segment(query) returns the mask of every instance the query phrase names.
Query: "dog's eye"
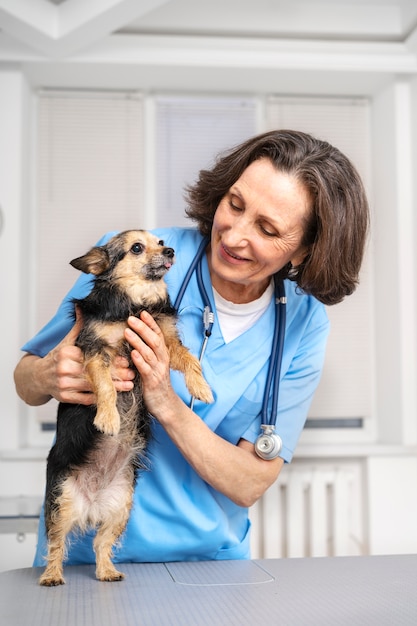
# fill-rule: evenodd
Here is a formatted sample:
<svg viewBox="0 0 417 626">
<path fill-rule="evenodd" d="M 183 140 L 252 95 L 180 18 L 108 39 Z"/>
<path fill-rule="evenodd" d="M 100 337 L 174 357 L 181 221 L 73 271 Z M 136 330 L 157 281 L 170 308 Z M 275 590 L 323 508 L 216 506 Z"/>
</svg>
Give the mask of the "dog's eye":
<svg viewBox="0 0 417 626">
<path fill-rule="evenodd" d="M 163 240 L 159 240 L 158 245 L 163 246 L 164 246 L 164 241 Z"/>
<path fill-rule="evenodd" d="M 144 246 L 140 243 L 134 243 L 131 248 L 131 252 L 134 254 L 138 255 L 142 253 L 144 249 Z"/>
</svg>

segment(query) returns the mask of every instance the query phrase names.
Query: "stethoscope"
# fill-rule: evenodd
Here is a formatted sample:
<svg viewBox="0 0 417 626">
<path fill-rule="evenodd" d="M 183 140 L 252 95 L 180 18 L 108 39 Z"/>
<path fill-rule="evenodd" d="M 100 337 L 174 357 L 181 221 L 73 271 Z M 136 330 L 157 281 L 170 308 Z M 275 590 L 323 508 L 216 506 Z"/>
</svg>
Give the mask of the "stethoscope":
<svg viewBox="0 0 417 626">
<path fill-rule="evenodd" d="M 261 433 L 255 443 L 255 450 L 258 456 L 265 460 L 272 460 L 278 456 L 283 444 L 280 436 L 275 433 L 281 369 L 285 337 L 286 315 L 286 298 L 284 281 L 274 276 L 275 306 L 275 321 L 270 360 L 265 387 L 261 412 Z M 178 312 L 180 304 L 194 272 L 196 272 L 197 284 L 204 305 L 203 314 L 203 339 L 199 356 L 200 364 L 203 359 L 214 322 L 214 314 L 211 310 L 210 301 L 202 277 L 202 259 L 209 242 L 208 238 L 204 238 L 201 243 L 193 260 L 188 269 L 173 306 Z M 273 391 L 272 396 L 272 405 L 270 414 L 268 416 L 268 408 L 271 386 Z M 190 409 L 194 406 L 194 398 L 191 398 Z"/>
</svg>

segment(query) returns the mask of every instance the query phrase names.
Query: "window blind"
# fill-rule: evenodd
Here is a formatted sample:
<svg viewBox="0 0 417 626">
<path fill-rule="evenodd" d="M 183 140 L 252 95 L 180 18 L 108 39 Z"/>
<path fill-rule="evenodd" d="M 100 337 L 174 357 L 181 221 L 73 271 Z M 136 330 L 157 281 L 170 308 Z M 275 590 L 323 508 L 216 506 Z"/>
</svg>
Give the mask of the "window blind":
<svg viewBox="0 0 417 626">
<path fill-rule="evenodd" d="M 372 388 L 372 334 L 371 323 L 372 297 L 369 254 L 362 267 L 360 284 L 355 293 L 339 304 L 327 308 L 331 328 L 322 379 L 310 409 L 309 418 L 311 425 L 323 418 L 337 425 L 361 424 L 356 418 L 367 418 L 371 412 Z M 362 98 L 332 98 L 272 97 L 268 99 L 266 109 L 267 129 L 279 128 L 294 129 L 309 133 L 336 146 L 352 160 L 364 180 L 365 186 L 369 188 L 369 153 L 370 149 L 369 102 Z"/>
<path fill-rule="evenodd" d="M 41 328 L 54 313 L 60 301 L 80 274 L 69 265 L 70 260 L 85 253 L 107 231 L 140 228 L 143 214 L 143 99 L 138 93 L 42 91 L 39 95 L 38 152 L 38 203 L 36 288 L 37 298 L 35 328 Z M 48 404 L 40 410 L 44 422 L 46 413 L 54 410 Z"/>
<path fill-rule="evenodd" d="M 211 166 L 217 154 L 245 140 L 256 133 L 256 98 L 222 97 L 193 97 L 159 96 L 156 100 L 156 166 L 157 188 L 157 222 L 159 226 L 169 226 L 192 225 L 185 215 L 184 186 L 194 183 L 200 170 Z"/>
<path fill-rule="evenodd" d="M 59 295 L 63 295 L 78 277 L 78 273 L 69 264 L 70 260 L 86 252 L 106 231 L 140 227 L 141 215 L 143 211 L 143 106 L 140 95 L 93 92 L 42 92 L 39 99 L 39 192 L 38 253 L 39 265 L 37 278 L 39 298 L 37 321 L 38 325 L 45 323 L 55 309 Z"/>
</svg>

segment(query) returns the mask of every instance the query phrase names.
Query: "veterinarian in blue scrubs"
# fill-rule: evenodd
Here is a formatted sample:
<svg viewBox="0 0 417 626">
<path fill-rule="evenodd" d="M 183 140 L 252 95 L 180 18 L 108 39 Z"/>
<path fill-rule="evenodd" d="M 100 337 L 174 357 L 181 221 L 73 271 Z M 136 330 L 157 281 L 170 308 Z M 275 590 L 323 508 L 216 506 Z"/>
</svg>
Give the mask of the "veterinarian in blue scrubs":
<svg viewBox="0 0 417 626">
<path fill-rule="evenodd" d="M 188 216 L 197 223 L 197 228 L 172 228 L 153 231 L 176 251 L 176 263 L 166 276 L 171 300 L 175 299 L 204 236 L 210 237 L 201 259 L 202 278 L 215 319 L 202 362 L 203 372 L 212 389 L 215 401 L 208 405 L 191 400 L 180 374 L 170 371 L 166 347 L 158 327 L 150 315 L 130 319 L 126 337 L 133 347 L 132 360 L 141 375 L 147 408 L 154 417 L 152 440 L 147 451 L 148 469 L 140 473 L 129 523 L 114 554 L 115 562 L 150 562 L 188 560 L 241 559 L 250 558 L 248 509 L 277 478 L 285 461 L 290 463 L 321 373 L 329 327 L 324 305 L 337 303 L 356 288 L 368 227 L 368 207 L 361 180 L 348 159 L 330 145 L 296 131 L 274 131 L 253 138 L 218 159 L 211 171 L 202 171 L 196 184 L 188 189 Z M 48 324 L 22 348 L 27 353 L 15 368 L 16 391 L 30 405 L 41 405 L 53 397 L 60 401 L 88 404 L 95 403 L 83 373 L 82 353 L 73 345 L 83 320 L 72 323 L 73 299 L 88 295 L 94 278 L 82 274 Z M 287 303 L 285 342 L 281 371 L 276 430 L 284 443 L 278 457 L 268 461 L 256 455 L 254 444 L 260 432 L 262 403 L 268 370 L 275 319 L 274 274 L 285 279 Z M 201 351 L 204 302 L 194 272 L 179 306 L 179 325 L 184 344 L 197 356 Z M 67 564 L 93 563 L 92 532 L 70 541 Z M 132 373 L 122 359 L 114 365 L 116 390 L 130 390 Z M 44 526 L 41 520 L 35 565 L 43 566 L 46 547 Z M 106 242 L 113 233 L 108 233 L 98 244 Z"/>
</svg>

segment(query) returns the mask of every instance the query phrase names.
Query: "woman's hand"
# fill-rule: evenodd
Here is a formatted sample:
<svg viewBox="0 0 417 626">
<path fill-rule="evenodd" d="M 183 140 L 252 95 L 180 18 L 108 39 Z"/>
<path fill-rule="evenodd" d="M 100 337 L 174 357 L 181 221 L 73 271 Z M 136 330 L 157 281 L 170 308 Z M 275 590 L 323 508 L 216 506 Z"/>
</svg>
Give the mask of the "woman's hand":
<svg viewBox="0 0 417 626">
<path fill-rule="evenodd" d="M 83 322 L 80 312 L 76 309 L 76 321 L 74 326 L 62 341 L 43 358 L 33 355 L 25 355 L 18 364 L 14 374 L 17 393 L 28 405 L 39 406 L 49 401 L 52 397 L 61 402 L 89 405 L 95 404 L 96 400 L 84 372 L 84 358 L 80 349 L 75 346 L 75 342 L 82 328 Z M 112 376 L 117 391 L 128 391 L 132 389 L 133 385 L 134 372 L 129 368 L 127 358 L 117 357 L 112 366 Z"/>
<path fill-rule="evenodd" d="M 172 388 L 170 380 L 170 368 L 168 350 L 161 329 L 150 314 L 144 311 L 139 318 L 129 317 L 128 322 L 129 326 L 125 332 L 125 337 L 132 347 L 131 358 L 141 377 L 145 402 L 150 413 L 156 416 L 162 415 L 165 409 L 176 395 Z"/>
</svg>

